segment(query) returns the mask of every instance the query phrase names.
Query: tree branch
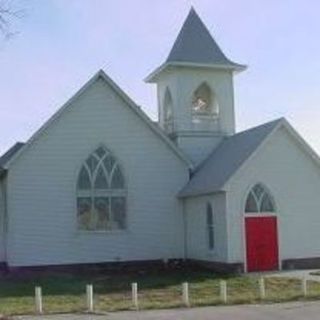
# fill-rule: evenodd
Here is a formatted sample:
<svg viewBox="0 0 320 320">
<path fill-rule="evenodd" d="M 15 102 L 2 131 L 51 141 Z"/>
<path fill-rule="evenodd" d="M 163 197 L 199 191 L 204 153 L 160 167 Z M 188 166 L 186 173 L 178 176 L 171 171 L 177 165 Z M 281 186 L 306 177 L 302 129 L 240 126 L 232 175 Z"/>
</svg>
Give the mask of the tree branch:
<svg viewBox="0 0 320 320">
<path fill-rule="evenodd" d="M 0 34 L 2 34 L 5 38 L 9 38 L 13 36 L 15 33 L 12 29 L 12 25 L 14 22 L 16 20 L 22 16 L 22 11 L 20 10 L 15 10 L 12 5 L 12 0 L 0 0 Z"/>
</svg>

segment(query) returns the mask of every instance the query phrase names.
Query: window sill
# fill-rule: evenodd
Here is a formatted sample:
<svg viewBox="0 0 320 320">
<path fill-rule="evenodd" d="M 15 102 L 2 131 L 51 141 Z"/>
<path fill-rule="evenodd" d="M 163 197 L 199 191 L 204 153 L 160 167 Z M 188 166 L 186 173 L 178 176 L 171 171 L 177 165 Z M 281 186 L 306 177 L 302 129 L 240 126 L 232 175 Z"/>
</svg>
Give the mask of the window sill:
<svg viewBox="0 0 320 320">
<path fill-rule="evenodd" d="M 192 115 L 192 117 L 197 118 L 197 117 L 202 118 L 210 118 L 217 119 L 219 118 L 219 114 L 212 113 L 208 113 L 202 112 L 204 113 L 199 113 L 193 112 Z"/>
<path fill-rule="evenodd" d="M 217 117 L 215 117 L 211 115 L 193 115 L 192 118 L 192 122 L 195 123 L 204 122 L 202 121 L 208 122 L 219 123 L 219 118 Z"/>
<path fill-rule="evenodd" d="M 93 235 L 123 235 L 128 234 L 130 233 L 128 229 L 124 229 L 126 230 L 76 230 L 76 234 L 77 236 L 82 235 L 88 236 Z"/>
</svg>

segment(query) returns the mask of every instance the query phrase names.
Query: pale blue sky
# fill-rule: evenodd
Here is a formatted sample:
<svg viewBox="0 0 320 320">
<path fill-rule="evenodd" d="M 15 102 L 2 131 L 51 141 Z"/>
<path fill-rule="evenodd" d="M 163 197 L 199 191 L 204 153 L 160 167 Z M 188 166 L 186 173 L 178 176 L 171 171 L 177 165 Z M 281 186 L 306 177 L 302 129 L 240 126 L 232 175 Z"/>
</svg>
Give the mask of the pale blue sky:
<svg viewBox="0 0 320 320">
<path fill-rule="evenodd" d="M 0 153 L 17 141 L 25 141 L 36 130 L 101 67 L 152 117 L 156 117 L 156 101 L 155 86 L 143 83 L 145 76 L 164 61 L 192 4 L 227 56 L 234 61 L 249 65 L 248 70 L 235 78 L 235 88 L 237 129 L 241 130 L 284 115 L 320 154 L 320 18 L 320 2 L 316 0 L 222 0 L 163 0 L 159 1 L 141 0 L 134 1 L 122 0 L 15 0 L 25 11 L 24 17 L 14 27 L 21 32 L 9 41 L 0 41 Z"/>
</svg>

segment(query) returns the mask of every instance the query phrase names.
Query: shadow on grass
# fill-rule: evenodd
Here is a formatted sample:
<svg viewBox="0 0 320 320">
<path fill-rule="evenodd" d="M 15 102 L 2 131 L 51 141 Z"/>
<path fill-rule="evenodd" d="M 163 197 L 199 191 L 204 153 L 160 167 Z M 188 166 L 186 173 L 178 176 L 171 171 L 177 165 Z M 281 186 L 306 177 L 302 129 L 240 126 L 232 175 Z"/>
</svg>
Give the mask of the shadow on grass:
<svg viewBox="0 0 320 320">
<path fill-rule="evenodd" d="M 90 275 L 86 274 L 53 273 L 23 276 L 11 275 L 4 278 L 0 278 L 0 297 L 34 297 L 34 286 L 42 286 L 43 294 L 50 295 L 84 295 L 86 284 L 93 284 L 95 293 L 100 294 L 105 294 L 126 292 L 131 291 L 131 282 L 137 282 L 139 286 L 139 290 L 158 289 L 164 289 L 172 287 L 180 287 L 182 282 L 188 281 L 191 285 L 194 283 L 199 284 L 211 281 L 216 281 L 223 278 L 228 280 L 235 277 L 231 275 L 218 275 L 211 272 L 202 271 L 174 270 L 162 270 L 164 271 L 122 274 L 116 273 L 115 274 L 99 272 Z"/>
<path fill-rule="evenodd" d="M 86 311 L 85 288 L 86 284 L 93 283 L 94 289 L 95 310 L 105 312 L 124 310 L 129 310 L 133 308 L 131 297 L 131 282 L 137 282 L 139 289 L 139 304 L 141 309 L 152 309 L 175 308 L 183 306 L 182 295 L 182 282 L 188 281 L 191 306 L 198 306 L 221 305 L 219 281 L 223 279 L 227 280 L 228 304 L 268 303 L 303 300 L 314 300 L 320 297 L 320 282 L 308 282 L 309 297 L 302 297 L 301 280 L 286 278 L 265 278 L 266 299 L 262 301 L 259 294 L 259 276 L 218 275 L 207 271 L 184 270 L 162 270 L 143 272 L 117 272 L 113 273 L 100 271 L 92 273 L 73 274 L 67 273 L 51 273 L 20 275 L 10 275 L 0 280 L 0 313 L 7 314 L 32 314 L 34 310 L 34 286 L 42 286 L 45 313 L 82 312 Z"/>
</svg>

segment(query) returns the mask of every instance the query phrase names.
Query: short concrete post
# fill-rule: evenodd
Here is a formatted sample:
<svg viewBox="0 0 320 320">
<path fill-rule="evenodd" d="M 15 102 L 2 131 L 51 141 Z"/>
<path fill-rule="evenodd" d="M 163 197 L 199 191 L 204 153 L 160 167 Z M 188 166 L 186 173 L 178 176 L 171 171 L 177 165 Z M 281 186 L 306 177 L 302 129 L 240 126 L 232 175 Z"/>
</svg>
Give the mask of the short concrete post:
<svg viewBox="0 0 320 320">
<path fill-rule="evenodd" d="M 182 285 L 182 294 L 183 302 L 184 306 L 189 307 L 190 307 L 189 294 L 189 284 L 186 282 L 185 281 Z"/>
<path fill-rule="evenodd" d="M 260 298 L 261 300 L 265 299 L 266 295 L 265 288 L 265 282 L 263 277 L 262 276 L 259 280 L 259 288 Z"/>
<path fill-rule="evenodd" d="M 223 280 L 221 280 L 220 283 L 220 298 L 222 302 L 226 304 L 227 302 L 227 282 Z"/>
<path fill-rule="evenodd" d="M 138 287 L 137 283 L 132 283 L 132 302 L 135 309 L 137 310 L 139 309 L 138 294 Z"/>
<path fill-rule="evenodd" d="M 35 287 L 35 302 L 36 312 L 37 314 L 41 314 L 43 313 L 42 302 L 42 291 L 41 287 Z"/>
<path fill-rule="evenodd" d="M 88 312 L 93 312 L 94 307 L 93 298 L 93 286 L 92 284 L 88 284 L 86 287 L 87 304 L 87 308 Z"/>
<path fill-rule="evenodd" d="M 307 297 L 308 294 L 307 289 L 308 291 L 307 285 L 307 281 L 306 277 L 303 277 L 301 280 L 301 284 L 303 296 L 306 297 Z"/>
</svg>

